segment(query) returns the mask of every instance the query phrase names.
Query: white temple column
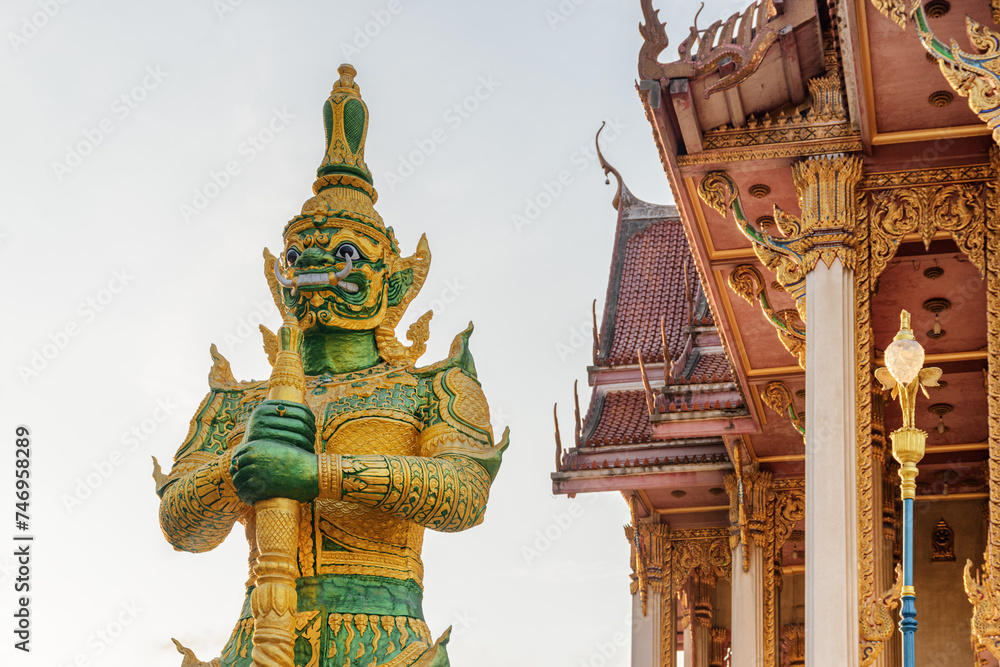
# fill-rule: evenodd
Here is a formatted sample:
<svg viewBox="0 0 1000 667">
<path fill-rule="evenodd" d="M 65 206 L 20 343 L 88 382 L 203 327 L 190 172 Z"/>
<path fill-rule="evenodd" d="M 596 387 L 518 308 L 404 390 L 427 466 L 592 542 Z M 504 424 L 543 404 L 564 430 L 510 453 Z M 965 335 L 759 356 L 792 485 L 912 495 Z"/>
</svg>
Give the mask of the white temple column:
<svg viewBox="0 0 1000 667">
<path fill-rule="evenodd" d="M 704 625 L 699 619 L 694 619 L 691 628 L 693 643 L 692 667 L 709 667 L 711 652 L 711 627 Z"/>
<path fill-rule="evenodd" d="M 691 619 L 689 615 L 683 628 L 683 667 L 694 667 L 694 641 L 692 632 Z"/>
<path fill-rule="evenodd" d="M 733 552 L 733 560 L 731 589 L 732 593 L 731 632 L 731 667 L 758 667 L 764 665 L 763 628 L 764 613 L 763 566 L 763 550 L 751 540 L 749 545 L 750 563 L 749 573 L 743 571 L 743 545 L 739 543 Z"/>
<path fill-rule="evenodd" d="M 806 667 L 857 667 L 859 660 L 859 629 L 858 606 L 854 322 L 853 271 L 834 258 L 831 268 L 820 261 L 806 276 L 806 531 Z"/>
<path fill-rule="evenodd" d="M 660 596 L 654 591 L 650 591 L 648 602 L 647 615 L 643 616 L 640 598 L 638 591 L 632 596 L 631 651 L 631 667 L 661 667 L 660 656 L 661 645 L 660 628 L 661 609 Z"/>
</svg>

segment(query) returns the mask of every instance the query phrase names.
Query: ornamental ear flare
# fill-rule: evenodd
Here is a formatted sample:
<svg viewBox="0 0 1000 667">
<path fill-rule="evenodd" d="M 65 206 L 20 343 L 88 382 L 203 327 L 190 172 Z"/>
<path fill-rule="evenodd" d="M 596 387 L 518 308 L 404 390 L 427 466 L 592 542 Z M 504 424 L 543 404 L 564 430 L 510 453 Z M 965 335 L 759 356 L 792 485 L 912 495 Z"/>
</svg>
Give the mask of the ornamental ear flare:
<svg viewBox="0 0 1000 667">
<path fill-rule="evenodd" d="M 405 346 L 396 338 L 395 329 L 409 304 L 415 297 L 423 285 L 430 267 L 431 254 L 425 235 L 421 235 L 416 251 L 409 257 L 400 259 L 397 264 L 396 271 L 412 270 L 412 283 L 397 305 L 389 307 L 382 323 L 376 330 L 376 342 L 380 356 L 389 363 L 402 362 L 408 365 L 413 365 L 426 348 L 426 342 L 429 336 L 429 322 L 434 311 L 429 311 L 421 316 L 407 331 L 407 339 L 413 343 L 410 347 Z"/>
</svg>

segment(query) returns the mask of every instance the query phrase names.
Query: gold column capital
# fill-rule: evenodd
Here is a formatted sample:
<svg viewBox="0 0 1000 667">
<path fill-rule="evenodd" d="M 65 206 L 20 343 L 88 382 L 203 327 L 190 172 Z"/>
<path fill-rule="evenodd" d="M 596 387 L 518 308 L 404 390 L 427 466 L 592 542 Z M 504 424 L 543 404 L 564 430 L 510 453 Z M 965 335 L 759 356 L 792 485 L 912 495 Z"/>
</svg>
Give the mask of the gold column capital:
<svg viewBox="0 0 1000 667">
<path fill-rule="evenodd" d="M 852 268 L 855 264 L 855 231 L 857 216 L 857 187 L 862 177 L 862 162 L 859 157 L 843 154 L 813 156 L 792 165 L 792 175 L 801 211 L 801 218 L 798 222 L 801 232 L 795 244 L 802 257 L 799 263 L 803 272 L 807 273 L 815 267 L 821 258 L 829 268 L 836 257 L 846 266 Z M 779 216 L 791 217 L 775 205 L 775 219 L 777 224 Z"/>
<path fill-rule="evenodd" d="M 697 619 L 702 627 L 711 628 L 714 613 L 713 594 L 719 578 L 712 566 L 701 567 L 700 566 L 691 571 L 688 583 L 688 590 L 687 599 L 692 620 Z"/>
<path fill-rule="evenodd" d="M 625 527 L 625 534 L 631 546 L 630 561 L 632 570 L 630 590 L 633 595 L 639 593 L 643 616 L 647 613 L 649 591 L 661 592 L 669 582 L 671 562 L 671 544 L 668 536 L 669 528 L 667 524 L 636 521 L 633 507 L 633 523 Z"/>
<path fill-rule="evenodd" d="M 730 499 L 730 548 L 735 549 L 738 544 L 744 544 L 743 559 L 743 570 L 748 573 L 750 566 L 748 550 L 751 540 L 762 548 L 768 544 L 773 534 L 773 522 L 769 511 L 774 495 L 772 487 L 772 474 L 768 471 L 751 470 L 743 471 L 738 467 L 736 473 L 724 476 L 725 487 Z"/>
<path fill-rule="evenodd" d="M 813 156 L 792 165 L 792 175 L 802 215 L 797 217 L 774 205 L 774 221 L 782 236 L 773 235 L 759 228 L 746 217 L 738 186 L 725 171 L 709 171 L 698 185 L 698 192 L 704 202 L 725 217 L 731 209 L 741 233 L 752 242 L 755 253 L 764 265 L 776 273 L 777 281 L 795 300 L 800 317 L 805 321 L 805 277 L 821 260 L 830 268 L 836 258 L 847 268 L 855 268 L 855 229 L 858 216 L 857 189 L 863 174 L 863 162 L 856 156 L 839 153 Z"/>
</svg>

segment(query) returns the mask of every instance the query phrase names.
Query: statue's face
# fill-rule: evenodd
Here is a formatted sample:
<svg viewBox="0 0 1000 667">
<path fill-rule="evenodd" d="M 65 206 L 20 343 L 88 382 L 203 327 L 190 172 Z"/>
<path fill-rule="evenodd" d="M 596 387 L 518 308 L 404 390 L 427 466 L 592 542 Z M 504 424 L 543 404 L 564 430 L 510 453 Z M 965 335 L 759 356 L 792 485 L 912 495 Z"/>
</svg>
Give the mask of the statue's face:
<svg viewBox="0 0 1000 667">
<path fill-rule="evenodd" d="M 293 296 L 291 289 L 282 289 L 286 306 L 295 314 L 303 331 L 373 330 L 381 324 L 390 305 L 390 280 L 399 256 L 384 242 L 350 229 L 340 229 L 331 226 L 304 230 L 286 237 L 283 259 L 285 277 L 298 280 L 299 284 Z M 305 284 L 302 277 L 309 274 L 330 275 L 344 271 L 350 258 L 351 270 L 341 278 L 333 280 L 337 284 Z"/>
</svg>

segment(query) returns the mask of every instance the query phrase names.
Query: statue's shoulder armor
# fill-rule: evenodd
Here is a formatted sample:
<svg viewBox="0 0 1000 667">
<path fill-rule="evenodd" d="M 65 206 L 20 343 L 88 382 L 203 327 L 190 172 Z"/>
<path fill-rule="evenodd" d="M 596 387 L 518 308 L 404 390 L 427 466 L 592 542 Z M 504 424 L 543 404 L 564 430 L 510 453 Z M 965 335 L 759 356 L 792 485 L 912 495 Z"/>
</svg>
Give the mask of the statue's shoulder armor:
<svg viewBox="0 0 1000 667">
<path fill-rule="evenodd" d="M 199 406 L 191 420 L 188 432 L 182 444 L 175 455 L 171 478 L 197 467 L 202 463 L 225 452 L 231 440 L 242 433 L 249 415 L 257 405 L 267 397 L 267 381 L 238 382 L 233 376 L 228 363 L 213 344 L 212 349 L 213 365 L 209 375 L 210 391 Z"/>
<path fill-rule="evenodd" d="M 474 362 L 469 347 L 469 340 L 473 329 L 472 324 L 454 339 L 447 359 L 413 371 L 424 390 L 421 394 L 425 397 L 424 414 L 425 426 L 421 434 L 421 453 L 425 456 L 438 456 L 446 454 L 459 454 L 472 457 L 484 466 L 492 477 L 499 466 L 502 454 L 507 445 L 506 430 L 500 445 L 495 445 L 488 404 L 478 379 Z"/>
</svg>

